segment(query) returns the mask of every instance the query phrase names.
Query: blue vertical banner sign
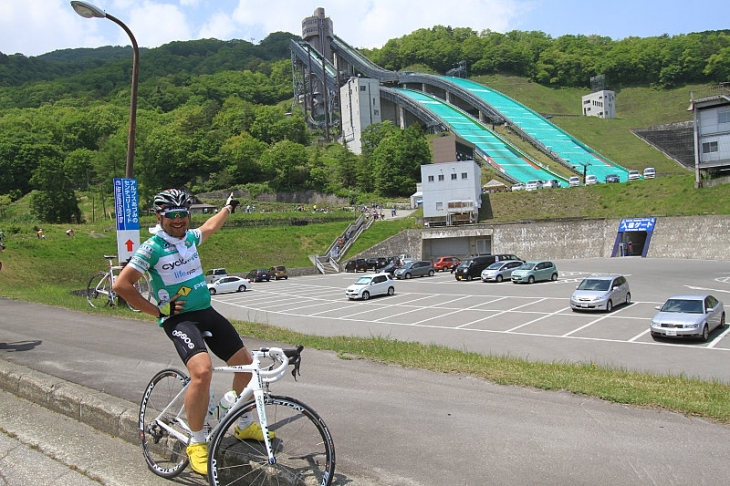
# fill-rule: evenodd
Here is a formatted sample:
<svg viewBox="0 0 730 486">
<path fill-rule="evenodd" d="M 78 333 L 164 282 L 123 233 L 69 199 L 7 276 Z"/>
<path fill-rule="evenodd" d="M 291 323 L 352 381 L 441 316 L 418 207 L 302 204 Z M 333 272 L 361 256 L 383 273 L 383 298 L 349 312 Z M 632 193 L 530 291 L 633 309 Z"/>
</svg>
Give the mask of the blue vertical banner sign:
<svg viewBox="0 0 730 486">
<path fill-rule="evenodd" d="M 134 253 L 140 245 L 140 216 L 138 202 L 138 196 L 137 183 L 136 179 L 130 178 L 114 178 L 114 190 L 115 212 L 117 231 L 117 249 L 118 259 L 120 264 L 127 261 Z"/>
</svg>

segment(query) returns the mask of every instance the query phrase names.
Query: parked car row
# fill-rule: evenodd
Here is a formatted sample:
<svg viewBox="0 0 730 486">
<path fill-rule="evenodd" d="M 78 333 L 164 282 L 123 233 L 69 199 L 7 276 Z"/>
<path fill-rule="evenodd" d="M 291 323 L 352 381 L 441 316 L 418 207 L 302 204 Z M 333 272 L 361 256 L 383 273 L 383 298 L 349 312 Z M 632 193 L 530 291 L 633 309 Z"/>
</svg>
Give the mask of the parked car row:
<svg viewBox="0 0 730 486">
<path fill-rule="evenodd" d="M 511 187 L 511 192 L 522 191 L 530 191 L 547 188 L 558 188 L 563 187 L 558 179 L 544 181 L 536 180 L 531 180 L 526 183 L 517 183 Z M 592 174 L 587 174 L 583 182 L 584 186 L 600 184 L 597 176 Z M 566 187 L 577 187 L 582 185 L 580 176 L 570 176 Z M 627 181 L 642 180 L 642 174 L 637 170 L 629 170 Z M 643 179 L 652 179 L 656 177 L 656 172 L 654 168 L 650 167 L 643 170 Z M 620 182 L 620 178 L 618 174 L 607 174 L 604 179 L 604 183 L 616 183 Z"/>
<path fill-rule="evenodd" d="M 204 275 L 209 291 L 211 295 L 227 292 L 243 292 L 251 288 L 251 282 L 267 282 L 271 280 L 288 279 L 288 272 L 285 266 L 279 265 L 268 268 L 260 268 L 251 270 L 245 277 L 233 276 L 229 276 L 225 268 L 219 268 L 207 270 Z"/>
<path fill-rule="evenodd" d="M 395 269 L 415 260 L 411 258 L 400 256 L 390 256 L 388 257 L 376 257 L 351 259 L 347 261 L 344 268 L 345 272 L 365 272 L 369 270 L 377 272 L 386 271 L 392 275 Z"/>
<path fill-rule="evenodd" d="M 709 294 L 683 294 L 670 297 L 663 305 L 656 307 L 658 313 L 651 319 L 650 332 L 653 339 L 670 338 L 694 338 L 706 342 L 714 330 L 725 328 L 726 318 L 723 302 Z M 456 280 L 471 280 L 478 277 L 484 282 L 502 282 L 508 280 L 514 283 L 534 283 L 540 281 L 557 281 L 559 272 L 553 261 L 545 260 L 523 261 L 513 254 L 499 254 L 463 258 L 454 271 Z M 617 306 L 631 305 L 632 296 L 629 284 L 624 275 L 604 275 L 592 275 L 584 278 L 575 289 L 569 299 L 570 308 L 573 312 L 594 311 L 612 312 Z M 388 262 L 393 272 L 385 271 L 361 277 L 345 291 L 347 298 L 367 300 L 376 295 L 395 295 L 395 279 L 409 279 L 416 276 L 433 276 L 437 268 L 444 271 L 459 258 L 448 256 L 429 261 L 411 261 L 397 268 L 394 261 Z M 232 280 L 233 291 L 244 291 L 248 288 L 244 280 L 237 288 Z M 223 281 L 240 277 L 225 277 Z"/>
<path fill-rule="evenodd" d="M 707 343 L 712 331 L 724 328 L 726 319 L 723 302 L 709 294 L 682 294 L 672 296 L 661 306 L 655 307 L 658 312 L 651 320 L 650 332 L 653 339 L 666 338 L 695 338 Z M 600 311 L 611 312 L 617 305 L 629 305 L 631 301 L 631 293 L 628 282 L 623 275 L 593 275 L 583 279 L 570 297 L 570 306 L 573 311 Z"/>
<path fill-rule="evenodd" d="M 531 191 L 540 189 L 557 188 L 562 187 L 561 183 L 556 179 L 552 179 L 544 181 L 538 180 L 531 180 L 526 183 L 520 183 L 516 184 L 511 187 L 511 191 L 522 191 L 520 190 Z"/>
<path fill-rule="evenodd" d="M 511 254 L 498 254 L 494 255 L 484 255 L 465 258 L 461 261 L 454 271 L 454 276 L 457 281 L 461 281 L 463 280 L 470 281 L 477 278 L 481 278 L 482 271 L 495 262 L 507 260 L 521 261 L 522 260 L 515 255 Z"/>
</svg>

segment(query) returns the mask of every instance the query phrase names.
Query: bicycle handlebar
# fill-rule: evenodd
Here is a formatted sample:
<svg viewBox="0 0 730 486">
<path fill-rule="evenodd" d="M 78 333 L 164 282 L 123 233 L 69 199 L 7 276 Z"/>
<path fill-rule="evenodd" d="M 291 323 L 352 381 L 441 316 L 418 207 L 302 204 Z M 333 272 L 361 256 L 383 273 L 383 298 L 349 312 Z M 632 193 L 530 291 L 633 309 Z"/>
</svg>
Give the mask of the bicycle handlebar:
<svg viewBox="0 0 730 486">
<path fill-rule="evenodd" d="M 303 345 L 299 345 L 295 348 L 286 350 L 278 347 L 262 348 L 252 351 L 251 354 L 258 358 L 270 358 L 279 364 L 274 363 L 267 369 L 258 368 L 258 372 L 262 380 L 267 383 L 271 383 L 279 380 L 283 377 L 287 367 L 293 365 L 292 375 L 296 382 L 298 373 L 300 376 L 301 353 L 304 348 Z M 256 369 L 253 364 L 251 365 L 227 366 L 214 368 L 214 370 L 232 372 L 250 372 Z"/>
</svg>

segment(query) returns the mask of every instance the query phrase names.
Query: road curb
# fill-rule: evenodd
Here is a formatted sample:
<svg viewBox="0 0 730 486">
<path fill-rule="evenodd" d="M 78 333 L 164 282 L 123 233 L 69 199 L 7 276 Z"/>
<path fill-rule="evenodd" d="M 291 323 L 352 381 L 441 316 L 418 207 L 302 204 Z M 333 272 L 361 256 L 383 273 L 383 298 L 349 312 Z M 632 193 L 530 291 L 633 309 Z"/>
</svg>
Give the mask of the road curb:
<svg viewBox="0 0 730 486">
<path fill-rule="evenodd" d="M 0 359 L 0 388 L 25 399 L 111 435 L 131 443 L 137 443 L 139 438 L 138 427 L 138 405 L 128 401 L 22 366 Z"/>
</svg>

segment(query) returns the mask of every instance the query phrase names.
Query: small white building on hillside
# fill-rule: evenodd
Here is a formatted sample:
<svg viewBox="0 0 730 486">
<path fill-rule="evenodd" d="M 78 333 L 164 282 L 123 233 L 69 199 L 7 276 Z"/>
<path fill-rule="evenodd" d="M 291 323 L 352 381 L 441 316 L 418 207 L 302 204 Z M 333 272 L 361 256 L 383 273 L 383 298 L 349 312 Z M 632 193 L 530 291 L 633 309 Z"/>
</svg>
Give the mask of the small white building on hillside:
<svg viewBox="0 0 730 486">
<path fill-rule="evenodd" d="M 481 206 L 481 170 L 478 164 L 472 160 L 465 161 L 441 162 L 421 166 L 421 186 L 424 215 L 424 222 L 430 226 L 439 225 L 451 225 L 477 222 L 479 210 Z"/>
<path fill-rule="evenodd" d="M 584 116 L 591 116 L 603 118 L 616 118 L 616 95 L 614 91 L 610 90 L 599 90 L 582 97 L 582 112 Z"/>
</svg>

